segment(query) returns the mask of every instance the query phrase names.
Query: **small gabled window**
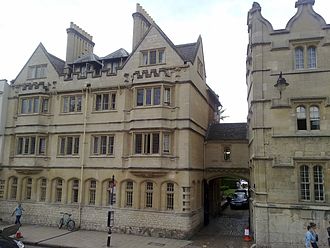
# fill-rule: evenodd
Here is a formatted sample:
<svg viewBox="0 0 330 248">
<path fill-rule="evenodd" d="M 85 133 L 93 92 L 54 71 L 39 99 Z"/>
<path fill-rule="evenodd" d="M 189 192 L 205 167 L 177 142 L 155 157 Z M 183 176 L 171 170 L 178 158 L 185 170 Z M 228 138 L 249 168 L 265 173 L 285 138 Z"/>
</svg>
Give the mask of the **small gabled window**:
<svg viewBox="0 0 330 248">
<path fill-rule="evenodd" d="M 155 49 L 143 51 L 141 51 L 141 65 L 152 65 L 161 64 L 165 63 L 165 49 L 163 48 L 159 48 L 161 49 Z"/>
<path fill-rule="evenodd" d="M 47 75 L 47 64 L 41 64 L 43 65 L 39 65 L 29 66 L 28 69 L 28 79 L 34 79 L 45 78 Z"/>
</svg>

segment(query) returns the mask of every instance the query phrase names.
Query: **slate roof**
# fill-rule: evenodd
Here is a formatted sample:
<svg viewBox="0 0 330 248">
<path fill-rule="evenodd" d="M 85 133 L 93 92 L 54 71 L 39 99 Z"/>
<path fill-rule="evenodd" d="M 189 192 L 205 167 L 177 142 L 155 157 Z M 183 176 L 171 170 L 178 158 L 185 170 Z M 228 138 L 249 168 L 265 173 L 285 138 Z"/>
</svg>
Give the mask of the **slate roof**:
<svg viewBox="0 0 330 248">
<path fill-rule="evenodd" d="M 206 140 L 247 140 L 247 123 L 217 123 L 210 125 L 210 126 L 207 132 Z"/>
<path fill-rule="evenodd" d="M 125 49 L 121 48 L 116 51 L 106 56 L 101 58 L 101 59 L 105 60 L 106 59 L 114 59 L 118 58 L 127 57 L 129 56 L 129 54 Z"/>
<path fill-rule="evenodd" d="M 77 59 L 73 62 L 74 64 L 78 63 L 93 62 L 101 63 L 99 62 L 100 58 L 101 57 L 99 57 L 93 53 L 89 53 L 91 54 L 87 54 L 83 56 L 82 57 Z"/>
<path fill-rule="evenodd" d="M 197 42 L 193 43 L 192 43 L 177 45 L 175 46 L 177 50 L 184 59 L 185 61 L 189 61 L 193 63 L 195 58 L 197 46 Z"/>
<path fill-rule="evenodd" d="M 49 59 L 51 63 L 52 63 L 58 74 L 62 74 L 64 70 L 65 65 L 65 61 L 62 60 L 51 54 L 47 52 L 48 56 Z"/>
</svg>

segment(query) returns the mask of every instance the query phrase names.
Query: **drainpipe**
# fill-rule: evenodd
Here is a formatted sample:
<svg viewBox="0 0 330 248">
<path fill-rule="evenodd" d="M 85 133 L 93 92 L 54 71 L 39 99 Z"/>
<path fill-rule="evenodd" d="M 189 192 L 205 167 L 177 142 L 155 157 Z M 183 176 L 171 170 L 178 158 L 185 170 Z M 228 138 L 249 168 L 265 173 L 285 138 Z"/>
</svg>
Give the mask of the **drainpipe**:
<svg viewBox="0 0 330 248">
<path fill-rule="evenodd" d="M 84 193 L 83 190 L 84 189 L 83 184 L 84 165 L 85 161 L 85 151 L 86 131 L 87 114 L 88 106 L 88 95 L 90 88 L 91 84 L 89 83 L 88 83 L 84 86 L 83 91 L 85 91 L 85 101 L 84 108 L 83 127 L 82 151 L 81 160 L 80 179 L 79 189 L 80 195 L 79 193 L 79 198 L 78 209 L 79 207 L 78 216 L 78 224 L 79 228 L 81 227 L 81 223 L 82 205 L 82 198 Z"/>
</svg>

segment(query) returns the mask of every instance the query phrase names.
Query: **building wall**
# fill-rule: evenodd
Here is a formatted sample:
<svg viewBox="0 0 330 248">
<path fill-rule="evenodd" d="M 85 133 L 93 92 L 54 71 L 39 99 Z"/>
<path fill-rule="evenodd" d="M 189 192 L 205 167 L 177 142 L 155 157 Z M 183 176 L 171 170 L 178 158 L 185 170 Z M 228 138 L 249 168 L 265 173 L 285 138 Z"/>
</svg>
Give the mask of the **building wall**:
<svg viewBox="0 0 330 248">
<path fill-rule="evenodd" d="M 330 185 L 329 162 L 329 104 L 328 91 L 329 66 L 328 59 L 330 54 L 329 43 L 329 25 L 311 8 L 315 1 L 296 1 L 297 13 L 288 23 L 285 30 L 274 30 L 269 22 L 261 16 L 260 4 L 254 3 L 248 15 L 249 39 L 247 58 L 247 78 L 249 113 L 248 117 L 249 133 L 249 151 L 252 171 L 251 178 L 253 210 L 252 225 L 257 246 L 264 247 L 302 247 L 303 243 L 302 236 L 309 222 L 314 222 L 318 225 L 320 236 L 320 245 L 325 245 L 327 241 L 325 231 L 330 218 L 329 197 L 328 189 Z M 317 106 L 319 110 L 319 128 L 311 131 L 309 110 L 311 106 Z M 302 131 L 298 124 L 297 107 L 305 105 L 307 113 L 306 117 L 307 129 Z M 304 47 L 304 68 L 297 69 L 295 60 L 297 47 Z M 311 46 L 316 48 L 316 68 L 310 68 L 307 63 L 308 59 L 307 50 Z M 281 92 L 274 86 L 279 78 L 281 72 L 289 85 Z M 304 183 L 302 166 L 309 167 L 307 187 Z M 316 197 L 317 193 L 315 177 L 319 178 L 321 198 Z M 304 186 L 310 190 L 310 199 L 304 195 Z M 316 166 L 322 171 L 315 175 Z"/>
<path fill-rule="evenodd" d="M 156 25 L 152 27 L 125 63 L 123 68 L 112 75 L 103 72 L 96 78 L 91 71 L 83 78 L 76 74 L 70 75 L 58 75 L 48 59 L 46 50 L 39 46 L 19 74 L 10 91 L 6 129 L 4 159 L 1 176 L 4 189 L 4 197 L 0 201 L 0 213 L 4 220 L 10 220 L 10 213 L 17 201 L 22 202 L 25 210 L 23 222 L 51 225 L 56 225 L 62 211 L 71 212 L 78 226 L 88 229 L 106 230 L 107 216 L 109 208 L 109 183 L 113 175 L 116 183 L 115 223 L 115 230 L 119 232 L 178 238 L 189 237 L 203 224 L 203 193 L 202 189 L 203 147 L 205 134 L 210 120 L 207 115 L 210 111 L 217 112 L 217 103 L 209 98 L 205 78 L 200 76 L 192 62 L 185 63 Z M 137 106 L 137 90 L 148 88 L 161 88 L 161 104 L 154 106 Z M 141 66 L 141 51 L 160 48 L 165 49 L 166 62 L 162 64 Z M 147 135 L 159 134 L 159 151 L 152 154 L 136 153 L 136 138 L 141 133 L 144 141 L 141 147 L 146 151 Z M 112 154 L 94 154 L 94 136 L 114 136 L 114 148 Z M 96 110 L 96 95 L 106 94 L 115 94 L 115 106 L 112 110 L 100 111 Z M 47 77 L 40 79 L 28 79 L 29 66 L 47 64 Z M 78 96 L 80 100 L 81 111 L 64 112 L 64 98 L 75 97 L 74 110 L 78 109 Z M 24 101 L 33 97 L 39 99 L 38 112 L 23 109 Z M 170 104 L 164 103 L 164 89 L 170 89 Z M 48 109 L 41 112 L 42 99 L 48 99 Z M 152 206 L 147 206 L 147 191 L 152 193 Z M 164 149 L 165 134 L 169 136 L 169 150 Z M 203 61 L 202 49 L 198 49 L 198 58 Z M 128 204 L 128 197 L 132 193 L 132 203 Z M 29 151 L 32 146 L 36 147 L 33 154 Z M 154 188 L 146 190 L 150 182 Z M 131 181 L 133 190 L 127 189 Z M 41 144 L 45 138 L 45 145 L 41 148 Z M 38 104 L 33 101 L 30 106 Z"/>
</svg>

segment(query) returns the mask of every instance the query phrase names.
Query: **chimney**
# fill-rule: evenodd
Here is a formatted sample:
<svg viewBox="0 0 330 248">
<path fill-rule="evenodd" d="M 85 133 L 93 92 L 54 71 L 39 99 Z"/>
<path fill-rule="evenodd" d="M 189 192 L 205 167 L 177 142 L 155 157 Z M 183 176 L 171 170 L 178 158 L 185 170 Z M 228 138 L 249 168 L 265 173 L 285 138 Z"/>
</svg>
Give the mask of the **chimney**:
<svg viewBox="0 0 330 248">
<path fill-rule="evenodd" d="M 93 53 L 93 48 L 95 44 L 92 40 L 93 37 L 86 32 L 78 26 L 72 22 L 71 21 L 70 26 L 67 30 L 67 45 L 66 60 L 66 64 L 70 64 L 72 63 L 77 59 L 83 56 L 83 55 Z"/>
<path fill-rule="evenodd" d="M 133 37 L 132 50 L 136 49 L 135 48 L 139 43 L 149 28 L 154 22 L 154 21 L 147 12 L 143 9 L 139 3 L 137 3 L 136 8 L 136 12 L 132 14 L 134 23 L 133 26 Z"/>
</svg>

